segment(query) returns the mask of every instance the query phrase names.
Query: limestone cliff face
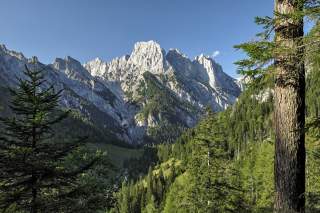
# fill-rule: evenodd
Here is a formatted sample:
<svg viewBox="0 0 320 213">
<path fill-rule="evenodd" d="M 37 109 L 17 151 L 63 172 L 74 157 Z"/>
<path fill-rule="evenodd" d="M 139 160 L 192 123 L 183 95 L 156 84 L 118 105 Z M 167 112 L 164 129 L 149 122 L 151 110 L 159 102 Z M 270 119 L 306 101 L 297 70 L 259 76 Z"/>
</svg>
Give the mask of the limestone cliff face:
<svg viewBox="0 0 320 213">
<path fill-rule="evenodd" d="M 56 59 L 52 64 L 46 65 L 38 62 L 38 66 L 44 66 L 48 82 L 55 84 L 58 89 L 64 89 L 63 95 L 61 99 L 61 106 L 71 108 L 77 111 L 98 128 L 109 130 L 120 139 L 130 143 L 144 143 L 147 137 L 155 139 L 154 134 L 162 128 L 174 128 L 178 129 L 195 125 L 202 115 L 205 107 L 209 106 L 215 111 L 223 110 L 235 102 L 241 90 L 236 80 L 224 73 L 221 66 L 215 62 L 212 58 L 201 55 L 191 60 L 176 49 L 172 49 L 167 52 L 157 43 L 153 41 L 136 43 L 131 54 L 116 58 L 109 62 L 105 62 L 98 58 L 88 62 L 83 65 L 78 61 L 70 57 Z M 20 53 L 9 50 L 2 44 L 0 50 L 0 83 L 4 85 L 14 85 L 16 76 L 23 77 L 22 72 L 25 64 L 29 65 L 30 61 Z"/>
</svg>

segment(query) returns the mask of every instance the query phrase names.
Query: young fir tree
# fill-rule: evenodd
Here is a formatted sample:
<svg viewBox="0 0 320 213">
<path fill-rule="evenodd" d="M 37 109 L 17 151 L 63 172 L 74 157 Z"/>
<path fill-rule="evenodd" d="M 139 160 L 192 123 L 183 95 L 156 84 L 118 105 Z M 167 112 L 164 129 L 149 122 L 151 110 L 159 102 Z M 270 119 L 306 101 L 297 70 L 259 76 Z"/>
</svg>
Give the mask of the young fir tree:
<svg viewBox="0 0 320 213">
<path fill-rule="evenodd" d="M 71 199 L 77 194 L 78 188 L 76 182 L 78 175 L 89 169 L 97 162 L 98 158 L 94 157 L 77 166 L 68 166 L 65 162 L 66 158 L 74 151 L 84 144 L 85 140 L 81 139 L 71 142 L 64 142 L 54 141 L 55 133 L 53 127 L 68 116 L 68 112 L 62 112 L 57 109 L 58 101 L 62 91 L 55 92 L 53 85 L 47 86 L 48 84 L 44 78 L 45 69 L 40 69 L 35 61 L 30 69 L 27 65 L 24 72 L 26 79 L 18 79 L 18 87 L 15 89 L 11 89 L 12 98 L 10 107 L 12 111 L 13 115 L 10 117 L 1 118 L 3 131 L 1 132 L 0 143 L 0 208 L 5 212 L 9 209 L 13 208 L 19 211 L 35 213 L 40 212 L 60 212 L 61 208 L 65 212 L 72 211 Z"/>
<path fill-rule="evenodd" d="M 242 211 L 240 203 L 240 196 L 242 189 L 233 183 L 234 176 L 238 173 L 233 165 L 233 161 L 226 142 L 226 134 L 224 134 L 224 129 L 221 121 L 218 116 L 208 112 L 208 118 L 199 124 L 199 128 L 194 139 L 192 141 L 193 149 L 188 170 L 191 176 L 194 185 L 191 190 L 190 197 L 190 201 L 198 212 L 233 212 Z"/>
<path fill-rule="evenodd" d="M 262 38 L 257 41 L 251 42 L 236 46 L 236 48 L 243 49 L 250 58 L 237 62 L 242 72 L 248 75 L 259 78 L 267 73 L 274 75 L 274 109 L 275 139 L 275 193 L 274 208 L 275 212 L 304 212 L 305 206 L 305 135 L 304 131 L 305 119 L 305 65 L 304 63 L 305 53 L 304 49 L 308 42 L 319 42 L 319 38 L 304 37 L 304 18 L 309 17 L 316 21 L 319 19 L 320 10 L 319 8 L 320 2 L 317 0 L 276 0 L 275 5 L 274 18 L 257 18 L 256 23 L 264 25 L 266 31 L 258 35 Z"/>
</svg>

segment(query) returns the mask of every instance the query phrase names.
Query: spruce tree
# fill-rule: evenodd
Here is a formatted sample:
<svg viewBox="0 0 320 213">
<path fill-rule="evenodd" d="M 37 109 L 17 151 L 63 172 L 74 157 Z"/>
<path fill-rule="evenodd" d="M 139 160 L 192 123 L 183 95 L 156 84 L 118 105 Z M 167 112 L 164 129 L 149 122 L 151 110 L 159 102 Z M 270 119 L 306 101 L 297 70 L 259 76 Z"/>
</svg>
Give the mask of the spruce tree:
<svg viewBox="0 0 320 213">
<path fill-rule="evenodd" d="M 231 156 L 230 152 L 229 152 L 223 127 L 221 124 L 222 122 L 218 115 L 209 112 L 207 118 L 198 125 L 198 130 L 195 137 L 192 140 L 192 153 L 188 167 L 188 171 L 194 184 L 191 190 L 189 201 L 194 204 L 196 209 L 200 212 L 225 212 L 232 211 L 237 208 L 238 203 L 235 205 L 235 200 L 240 201 L 236 199 L 242 190 L 239 186 L 233 186 L 232 179 L 236 173 Z"/>
<path fill-rule="evenodd" d="M 4 212 L 13 207 L 18 211 L 35 213 L 40 212 L 60 212 L 60 208 L 65 212 L 72 211 L 71 199 L 77 194 L 78 190 L 76 181 L 78 176 L 93 166 L 98 161 L 97 157 L 90 158 L 79 165 L 67 165 L 66 158 L 74 151 L 78 150 L 85 142 L 84 138 L 79 139 L 71 142 L 61 142 L 53 140 L 55 135 L 54 126 L 67 117 L 68 111 L 64 112 L 58 109 L 58 102 L 61 95 L 62 91 L 55 91 L 54 86 L 49 84 L 44 78 L 45 68 L 41 68 L 35 61 L 32 65 L 25 66 L 24 74 L 26 78 L 22 79 L 18 79 L 18 87 L 10 89 L 12 97 L 10 107 L 12 112 L 12 116 L 1 118 L 2 126 L 2 130 L 0 140 L 0 207 Z"/>
<path fill-rule="evenodd" d="M 276 0 L 275 4 L 274 17 L 256 18 L 256 22 L 264 26 L 265 32 L 258 34 L 259 40 L 236 46 L 236 48 L 242 49 L 248 54 L 249 58 L 238 62 L 237 63 L 243 73 L 256 79 L 260 79 L 267 75 L 272 75 L 274 79 L 274 98 L 275 150 L 275 189 L 274 212 L 304 212 L 305 206 L 305 122 L 305 47 L 308 43 L 319 42 L 319 39 L 312 38 L 308 36 L 304 37 L 304 18 L 309 18 L 315 21 L 319 20 L 320 4 L 319 0 Z"/>
</svg>

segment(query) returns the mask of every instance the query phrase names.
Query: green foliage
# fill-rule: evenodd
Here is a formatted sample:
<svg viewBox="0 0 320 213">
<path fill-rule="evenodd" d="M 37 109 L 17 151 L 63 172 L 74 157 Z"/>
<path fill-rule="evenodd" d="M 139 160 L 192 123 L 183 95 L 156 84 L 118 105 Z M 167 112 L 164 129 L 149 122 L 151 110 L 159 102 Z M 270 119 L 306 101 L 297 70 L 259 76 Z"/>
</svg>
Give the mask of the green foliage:
<svg viewBox="0 0 320 213">
<path fill-rule="evenodd" d="M 309 143 L 308 144 L 309 148 L 307 153 L 307 157 L 306 164 L 307 165 L 306 174 L 307 179 L 306 183 L 307 193 L 306 198 L 307 196 L 307 205 L 310 213 L 311 212 L 320 212 L 320 170 L 319 166 L 320 160 L 320 144 L 319 140 L 315 140 L 314 138 L 308 138 Z"/>
<path fill-rule="evenodd" d="M 153 146 L 144 146 L 140 151 L 139 155 L 135 155 L 130 158 L 125 159 L 122 166 L 126 173 L 125 175 L 131 180 L 136 180 L 140 177 L 147 174 L 148 172 L 149 167 L 151 167 L 155 165 L 158 161 L 157 151 L 155 147 Z M 127 153 L 122 153 L 125 154 Z"/>
<path fill-rule="evenodd" d="M 306 94 L 307 109 L 306 113 L 308 118 L 316 118 L 320 116 L 320 102 L 319 98 L 320 92 L 317 86 L 315 85 L 320 85 L 320 71 L 319 73 L 320 65 L 320 53 L 319 55 L 320 48 L 320 44 L 318 44 L 308 48 L 308 55 L 309 59 L 307 65 L 308 76 L 306 81 L 307 87 L 307 96 Z M 320 34 L 319 24 L 317 24 L 310 33 L 311 36 L 315 36 Z"/>
<path fill-rule="evenodd" d="M 298 54 L 295 48 L 291 49 L 286 45 L 281 43 L 274 38 L 277 23 L 283 23 L 287 22 L 290 23 L 299 22 L 304 19 L 306 21 L 310 20 L 314 23 L 318 23 L 320 19 L 319 13 L 320 9 L 320 2 L 317 0 L 296 0 L 292 3 L 298 6 L 295 8 L 303 8 L 290 14 L 280 14 L 275 12 L 274 17 L 255 17 L 255 23 L 263 27 L 263 32 L 259 33 L 254 41 L 248 42 L 233 46 L 237 49 L 243 51 L 247 54 L 247 58 L 240 60 L 235 63 L 238 67 L 239 73 L 249 76 L 253 78 L 263 75 L 273 75 L 274 66 L 272 64 L 277 56 L 282 55 L 288 55 L 292 53 Z M 316 44 L 320 44 L 319 35 L 311 34 L 306 35 L 303 39 L 303 43 L 302 47 L 312 46 Z M 307 57 L 308 52 L 301 51 L 301 55 L 295 56 L 303 59 Z M 301 49 L 301 46 L 297 47 Z"/>
<path fill-rule="evenodd" d="M 135 183 L 131 182 L 123 182 L 121 189 L 116 195 L 117 201 L 115 207 L 112 211 L 121 212 L 157 212 L 163 209 L 163 203 L 166 194 L 168 190 L 176 176 L 181 173 L 181 164 L 173 159 L 172 159 L 167 162 L 161 164 L 153 168 L 149 166 L 149 170 L 144 178 L 139 178 Z"/>
<path fill-rule="evenodd" d="M 91 169 L 100 160 L 100 153 L 91 155 L 90 153 L 86 152 L 82 154 L 77 153 L 83 146 L 85 141 L 81 139 L 74 141 L 54 141 L 55 132 L 54 125 L 62 121 L 68 114 L 68 112 L 62 112 L 57 109 L 59 99 L 61 91 L 55 93 L 54 86 L 46 86 L 43 74 L 44 70 L 39 70 L 35 64 L 33 69 L 26 68 L 24 72 L 27 78 L 26 80 L 19 79 L 19 84 L 17 89 L 11 89 L 12 98 L 10 108 L 13 116 L 1 118 L 3 129 L 1 133 L 0 142 L 0 207 L 4 212 L 13 208 L 17 211 L 44 212 L 54 212 L 61 211 L 68 212 L 73 210 L 72 202 L 77 203 L 79 194 L 81 195 L 81 188 L 76 184 L 80 176 Z M 78 157 L 77 163 L 68 163 L 68 159 L 76 152 Z"/>
<path fill-rule="evenodd" d="M 186 114 L 195 112 L 195 108 L 191 104 L 182 101 L 165 86 L 165 82 L 167 81 L 166 77 L 162 75 L 158 76 L 146 71 L 143 75 L 144 79 L 140 81 L 138 92 L 138 97 L 136 97 L 136 101 L 143 104 L 141 111 L 138 118 L 140 121 L 144 121 L 152 119 L 155 120 L 156 126 L 148 128 L 148 134 L 152 139 L 152 141 L 157 143 L 162 142 L 173 142 L 184 131 L 186 127 L 180 116 L 175 113 L 180 112 L 178 111 L 186 112 Z"/>
<path fill-rule="evenodd" d="M 147 209 L 157 212 L 261 212 L 271 212 L 273 208 L 273 201 L 274 189 L 273 176 L 274 146 L 273 142 L 274 134 L 272 129 L 273 109 L 273 77 L 269 75 L 263 75 L 255 80 L 259 83 L 249 85 L 239 98 L 236 104 L 225 111 L 215 114 L 208 112 L 205 118 L 194 128 L 186 130 L 173 144 L 160 144 L 155 147 L 157 151 L 157 166 L 153 166 L 146 176 L 134 183 L 126 184 L 127 189 L 135 189 L 136 196 L 142 198 L 136 212 L 141 212 Z M 318 59 L 319 51 L 314 51 L 318 54 L 310 54 L 309 63 L 309 71 L 307 75 L 307 88 L 306 99 L 308 120 L 314 120 L 308 132 L 307 143 L 307 212 L 319 212 L 320 204 L 319 179 L 320 175 L 319 164 L 320 154 L 319 135 L 319 127 L 313 124 L 320 123 L 316 118 L 319 113 L 319 63 Z M 164 188 L 159 187 L 157 180 L 160 167 L 164 176 L 165 184 Z M 311 49 L 315 50 L 319 47 L 315 46 Z M 123 192 L 122 188 L 119 193 Z"/>
<path fill-rule="evenodd" d="M 165 121 L 161 121 L 157 126 L 148 128 L 148 134 L 154 138 L 156 142 L 169 143 L 173 143 L 182 133 L 187 128 L 179 124 L 170 123 L 168 120 L 163 120 Z"/>
<path fill-rule="evenodd" d="M 177 177 L 174 182 L 171 186 L 165 201 L 165 204 L 163 212 L 166 213 L 181 213 L 192 212 L 196 212 L 195 208 L 194 207 L 188 199 L 187 195 L 190 193 L 190 189 L 194 186 L 192 180 L 191 182 L 190 175 L 187 174 L 189 173 L 183 173 L 183 174 Z"/>
<path fill-rule="evenodd" d="M 250 42 L 235 46 L 236 49 L 240 49 L 244 51 L 245 51 L 249 58 L 238 61 L 235 63 L 238 67 L 238 70 L 240 74 L 251 76 L 255 76 L 260 75 L 264 73 L 269 69 L 271 68 L 267 66 L 270 65 L 273 60 L 273 52 L 275 47 L 273 42 L 270 42 L 266 40 L 262 40 L 264 41 L 258 41 Z"/>
<path fill-rule="evenodd" d="M 225 132 L 217 116 L 209 114 L 207 119 L 199 124 L 194 138 L 190 142 L 193 150 L 190 157 L 187 170 L 190 174 L 191 180 L 194 184 L 187 196 L 189 201 L 194 205 L 193 208 L 198 212 L 224 212 L 228 211 L 233 212 L 240 212 L 243 205 L 240 195 L 242 194 L 242 188 L 235 185 L 232 181 L 236 179 L 234 176 L 238 173 L 233 163 L 232 157 L 228 151 L 228 145 L 226 139 Z"/>
<path fill-rule="evenodd" d="M 272 143 L 265 142 L 258 144 L 249 144 L 246 153 L 239 158 L 238 166 L 240 167 L 241 175 L 241 184 L 246 192 L 244 196 L 248 203 L 250 208 L 251 212 L 268 212 L 272 211 L 273 201 L 273 193 L 274 189 L 273 180 L 274 175 L 273 173 L 274 147 Z"/>
</svg>

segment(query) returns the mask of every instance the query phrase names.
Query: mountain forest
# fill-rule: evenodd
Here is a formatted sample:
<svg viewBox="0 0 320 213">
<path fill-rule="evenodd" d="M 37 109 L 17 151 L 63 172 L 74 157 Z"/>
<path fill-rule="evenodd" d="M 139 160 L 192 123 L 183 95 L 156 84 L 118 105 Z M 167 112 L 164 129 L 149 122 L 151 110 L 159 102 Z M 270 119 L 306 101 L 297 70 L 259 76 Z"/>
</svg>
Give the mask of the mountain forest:
<svg viewBox="0 0 320 213">
<path fill-rule="evenodd" d="M 270 213 L 320 213 L 320 0 L 274 0 L 273 16 L 256 17 L 255 21 L 261 30 L 256 34 L 255 39 L 234 45 L 234 49 L 243 53 L 244 58 L 234 62 L 241 78 L 236 79 L 228 75 L 214 58 L 202 54 L 192 60 L 177 49 L 164 50 L 156 41 L 137 42 L 134 46 L 132 53 L 106 62 L 98 58 L 83 64 L 71 57 L 58 58 L 51 64 L 41 63 L 37 57 L 27 58 L 22 53 L 7 49 L 5 45 L 0 45 L 0 212 L 7 213 L 92 213 Z"/>
</svg>

